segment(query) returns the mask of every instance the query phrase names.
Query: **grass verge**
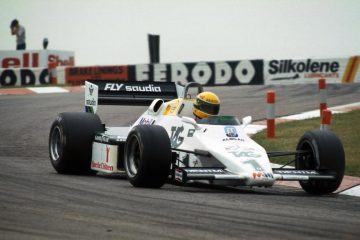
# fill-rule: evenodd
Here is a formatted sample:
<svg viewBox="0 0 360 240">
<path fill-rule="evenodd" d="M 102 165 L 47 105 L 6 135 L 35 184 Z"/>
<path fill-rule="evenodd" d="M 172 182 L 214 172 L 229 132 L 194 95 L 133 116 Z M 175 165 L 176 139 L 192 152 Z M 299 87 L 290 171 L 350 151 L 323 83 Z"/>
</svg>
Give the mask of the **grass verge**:
<svg viewBox="0 0 360 240">
<path fill-rule="evenodd" d="M 332 116 L 332 123 L 330 128 L 342 141 L 344 147 L 346 162 L 345 175 L 360 176 L 360 110 L 356 110 L 348 113 L 336 114 Z M 306 131 L 319 129 L 320 123 L 320 118 L 315 118 L 311 119 L 276 124 L 276 138 L 272 139 L 266 139 L 266 130 L 259 132 L 251 137 L 268 151 L 272 151 L 295 150 L 297 143 L 300 138 Z M 271 161 L 276 163 L 283 164 L 289 160 L 285 158 L 272 158 Z"/>
</svg>

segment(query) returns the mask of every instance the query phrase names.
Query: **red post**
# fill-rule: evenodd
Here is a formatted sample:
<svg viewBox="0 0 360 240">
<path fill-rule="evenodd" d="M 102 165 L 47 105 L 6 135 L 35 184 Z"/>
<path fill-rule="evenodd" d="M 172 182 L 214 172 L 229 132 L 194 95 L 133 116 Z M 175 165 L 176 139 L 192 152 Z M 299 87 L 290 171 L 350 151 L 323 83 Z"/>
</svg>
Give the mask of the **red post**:
<svg viewBox="0 0 360 240">
<path fill-rule="evenodd" d="M 275 92 L 273 91 L 268 91 L 267 94 L 267 138 L 274 138 L 275 136 Z"/>
<path fill-rule="evenodd" d="M 320 117 L 322 116 L 323 110 L 327 109 L 327 97 L 326 84 L 326 80 L 324 79 L 319 79 L 318 83 L 319 93 L 319 101 Z"/>
<path fill-rule="evenodd" d="M 50 81 L 50 83 L 56 85 L 57 83 L 57 71 L 56 73 L 57 62 L 56 62 L 53 61 L 48 63 L 48 70 Z"/>
<path fill-rule="evenodd" d="M 320 130 L 329 130 L 329 126 L 331 125 L 332 112 L 330 110 L 326 109 L 322 111 L 321 121 Z"/>
</svg>

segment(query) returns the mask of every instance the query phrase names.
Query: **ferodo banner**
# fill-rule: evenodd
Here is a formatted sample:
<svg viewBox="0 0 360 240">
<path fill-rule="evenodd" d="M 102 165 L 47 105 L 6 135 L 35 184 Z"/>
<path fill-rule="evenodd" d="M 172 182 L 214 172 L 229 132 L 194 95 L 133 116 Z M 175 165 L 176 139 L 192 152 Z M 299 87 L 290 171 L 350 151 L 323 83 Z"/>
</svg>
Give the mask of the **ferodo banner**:
<svg viewBox="0 0 360 240">
<path fill-rule="evenodd" d="M 9 86 L 20 86 L 37 85 L 48 84 L 50 83 L 49 79 L 48 70 L 47 68 L 33 68 L 11 69 L 6 69 L 0 68 L 0 87 Z"/>
<path fill-rule="evenodd" d="M 284 83 L 288 84 L 303 83 L 316 83 L 319 78 L 325 78 L 330 83 L 348 83 L 358 81 L 360 77 L 358 73 L 359 60 L 359 56 L 355 56 L 348 58 L 313 59 L 295 60 L 291 59 L 279 60 L 273 60 L 265 61 L 264 74 L 266 84 L 271 84 Z"/>
<path fill-rule="evenodd" d="M 133 79 L 136 81 L 149 81 L 170 82 L 174 82 L 184 84 L 188 82 L 197 82 L 203 85 L 211 86 L 212 85 L 233 85 L 256 84 L 264 84 L 263 71 L 263 60 L 245 60 L 241 61 L 206 62 L 189 63 L 147 64 L 129 65 L 129 79 Z"/>
<path fill-rule="evenodd" d="M 106 80 L 135 81 L 174 82 L 184 84 L 191 82 L 197 82 L 203 85 L 211 86 L 212 85 L 232 85 L 255 84 L 264 84 L 263 71 L 263 60 L 245 60 L 243 61 L 204 62 L 192 63 L 175 63 L 143 64 L 116 66 L 100 66 L 78 67 L 65 67 L 65 79 L 66 83 L 76 85 L 84 84 L 85 81 L 91 79 Z"/>
</svg>

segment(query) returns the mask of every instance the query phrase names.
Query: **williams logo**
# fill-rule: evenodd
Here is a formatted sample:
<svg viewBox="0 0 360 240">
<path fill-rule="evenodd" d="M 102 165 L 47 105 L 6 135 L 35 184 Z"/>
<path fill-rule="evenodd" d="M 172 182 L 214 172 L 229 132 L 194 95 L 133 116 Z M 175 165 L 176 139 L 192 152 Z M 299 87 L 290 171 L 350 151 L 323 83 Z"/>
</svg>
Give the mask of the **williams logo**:
<svg viewBox="0 0 360 240">
<path fill-rule="evenodd" d="M 94 90 L 93 85 L 90 85 L 89 89 L 89 93 L 91 97 L 92 95 Z"/>
<path fill-rule="evenodd" d="M 227 137 L 238 137 L 238 135 L 237 131 L 235 127 L 225 127 L 224 130 Z"/>
</svg>

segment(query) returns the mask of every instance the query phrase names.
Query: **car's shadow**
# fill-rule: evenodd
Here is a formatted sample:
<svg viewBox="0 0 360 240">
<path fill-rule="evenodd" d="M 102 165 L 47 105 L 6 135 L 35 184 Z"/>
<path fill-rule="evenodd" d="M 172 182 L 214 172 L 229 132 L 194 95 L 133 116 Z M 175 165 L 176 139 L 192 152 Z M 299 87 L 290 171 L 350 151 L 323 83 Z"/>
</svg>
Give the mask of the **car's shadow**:
<svg viewBox="0 0 360 240">
<path fill-rule="evenodd" d="M 161 189 L 165 191 L 176 192 L 192 193 L 211 194 L 217 193 L 226 194 L 243 194 L 250 195 L 273 196 L 281 196 L 314 197 L 339 197 L 340 195 L 336 193 L 329 194 L 325 195 L 314 195 L 308 194 L 299 188 L 280 185 L 276 185 L 276 184 L 271 187 L 258 187 L 240 186 L 232 187 L 230 186 L 212 185 L 204 183 L 189 183 L 181 185 L 177 184 L 174 184 L 169 180 Z M 83 175 L 82 177 L 96 177 L 110 180 L 114 180 L 127 181 L 126 174 L 122 173 L 109 174 L 103 173 L 97 173 L 96 176 Z M 129 182 L 128 188 L 133 188 Z"/>
</svg>

